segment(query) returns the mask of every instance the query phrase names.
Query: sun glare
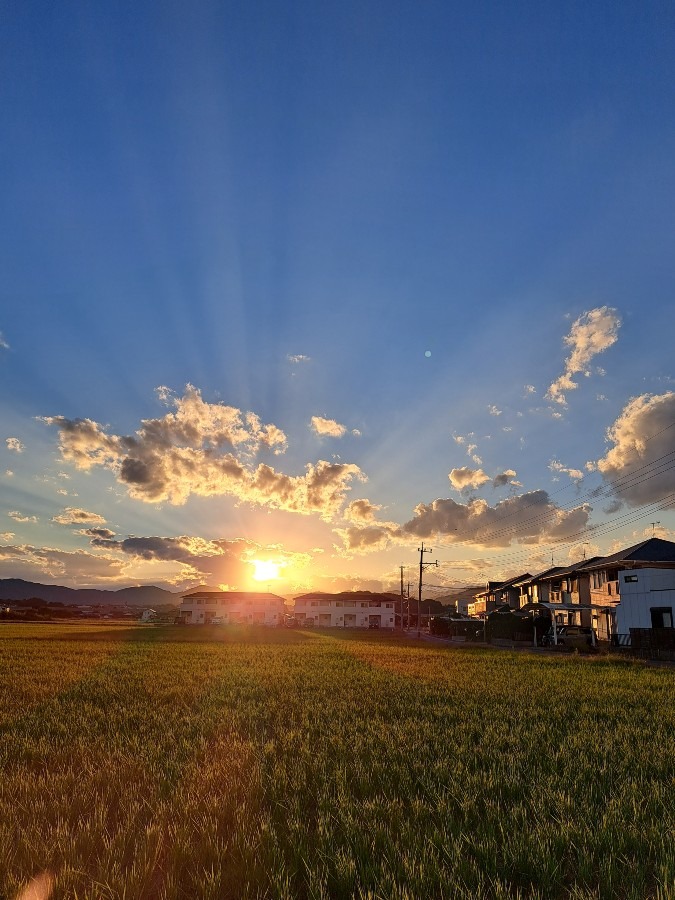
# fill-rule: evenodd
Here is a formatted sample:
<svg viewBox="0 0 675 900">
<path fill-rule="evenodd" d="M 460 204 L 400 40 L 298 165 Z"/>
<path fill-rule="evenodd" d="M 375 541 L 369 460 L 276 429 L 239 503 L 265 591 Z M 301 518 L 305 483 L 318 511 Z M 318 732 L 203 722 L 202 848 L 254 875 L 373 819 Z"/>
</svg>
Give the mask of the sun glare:
<svg viewBox="0 0 675 900">
<path fill-rule="evenodd" d="M 279 564 L 269 560 L 256 560 L 251 560 L 254 566 L 253 578 L 258 581 L 269 581 L 277 579 L 279 576 Z"/>
</svg>

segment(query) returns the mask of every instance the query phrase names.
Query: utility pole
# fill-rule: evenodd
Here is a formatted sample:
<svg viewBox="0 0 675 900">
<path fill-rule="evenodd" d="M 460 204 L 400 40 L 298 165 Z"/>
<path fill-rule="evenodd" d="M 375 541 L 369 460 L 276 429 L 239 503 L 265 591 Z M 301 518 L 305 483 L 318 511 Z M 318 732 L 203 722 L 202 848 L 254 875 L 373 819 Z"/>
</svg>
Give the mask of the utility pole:
<svg viewBox="0 0 675 900">
<path fill-rule="evenodd" d="M 402 564 L 400 567 L 400 607 L 401 627 L 403 631 L 403 623 L 404 621 L 403 616 L 404 594 L 404 588 L 403 579 L 404 567 Z"/>
<path fill-rule="evenodd" d="M 424 569 L 431 566 L 438 566 L 438 561 L 426 563 L 424 563 L 424 554 L 432 552 L 431 548 L 425 549 L 422 541 L 421 547 L 417 549 L 420 554 L 419 573 L 418 595 L 417 618 L 417 637 L 419 638 L 421 634 L 421 604 L 423 577 Z"/>
</svg>

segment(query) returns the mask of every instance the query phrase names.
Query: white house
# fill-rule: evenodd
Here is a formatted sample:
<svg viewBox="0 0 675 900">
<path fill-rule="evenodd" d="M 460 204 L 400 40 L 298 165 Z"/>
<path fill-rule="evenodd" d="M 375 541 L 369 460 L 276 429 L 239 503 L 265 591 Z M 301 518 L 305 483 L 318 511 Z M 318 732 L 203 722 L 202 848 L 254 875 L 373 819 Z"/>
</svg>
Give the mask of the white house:
<svg viewBox="0 0 675 900">
<path fill-rule="evenodd" d="M 285 613 L 284 598 L 271 593 L 244 592 L 196 591 L 183 596 L 179 612 L 179 621 L 184 624 L 258 624 L 273 626 L 280 624 Z"/>
<path fill-rule="evenodd" d="M 652 628 L 673 627 L 674 596 L 675 588 L 675 543 L 659 538 L 652 538 L 588 564 L 584 567 L 590 578 L 590 598 L 593 609 L 593 617 L 600 639 L 614 639 L 615 635 L 628 635 L 631 628 Z"/>
<path fill-rule="evenodd" d="M 142 611 L 140 621 L 143 623 L 147 623 L 155 619 L 157 615 L 156 610 L 149 608 Z"/>
<path fill-rule="evenodd" d="M 620 634 L 628 634 L 631 628 L 673 628 L 675 620 L 675 569 L 657 568 L 639 568 L 641 569 L 620 570 L 618 574 L 620 585 L 620 602 L 615 608 L 615 620 L 616 632 Z"/>
<path fill-rule="evenodd" d="M 393 596 L 365 592 L 344 592 L 336 594 L 318 593 L 305 594 L 295 598 L 295 617 L 301 625 L 311 619 L 311 624 L 317 627 L 364 628 L 371 627 L 389 628 L 393 629 L 395 624 L 395 605 Z"/>
</svg>

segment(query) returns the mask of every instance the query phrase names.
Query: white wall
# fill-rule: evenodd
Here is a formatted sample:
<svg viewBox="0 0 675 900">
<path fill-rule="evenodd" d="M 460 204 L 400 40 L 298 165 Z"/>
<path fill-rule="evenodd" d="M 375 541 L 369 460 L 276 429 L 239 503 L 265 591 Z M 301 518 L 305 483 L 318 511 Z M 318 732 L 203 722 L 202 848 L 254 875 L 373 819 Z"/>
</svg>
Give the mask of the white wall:
<svg viewBox="0 0 675 900">
<path fill-rule="evenodd" d="M 628 634 L 631 628 L 652 628 L 650 609 L 654 607 L 671 607 L 675 615 L 675 569 L 665 569 L 645 568 L 643 569 L 623 570 L 619 572 L 620 603 L 616 608 L 616 631 L 621 634 Z M 636 581 L 626 581 L 626 577 L 636 578 Z"/>
<path fill-rule="evenodd" d="M 294 615 L 301 621 L 306 618 L 313 618 L 315 627 L 357 627 L 365 628 L 369 626 L 371 616 L 379 616 L 381 628 L 395 628 L 395 614 L 394 603 L 388 601 L 375 606 L 371 605 L 369 601 L 337 601 L 331 598 L 302 598 L 295 600 Z M 355 603 L 353 606 L 346 606 L 345 602 Z M 345 616 L 353 617 L 345 621 Z"/>
</svg>

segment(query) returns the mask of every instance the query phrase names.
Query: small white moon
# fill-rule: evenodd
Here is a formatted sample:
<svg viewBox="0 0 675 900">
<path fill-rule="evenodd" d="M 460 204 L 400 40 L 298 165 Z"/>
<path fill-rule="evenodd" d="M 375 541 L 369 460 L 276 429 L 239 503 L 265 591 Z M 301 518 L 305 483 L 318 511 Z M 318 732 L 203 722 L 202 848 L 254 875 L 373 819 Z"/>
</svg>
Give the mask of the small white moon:
<svg viewBox="0 0 675 900">
<path fill-rule="evenodd" d="M 424 355 L 428 358 L 432 355 L 430 350 L 426 350 Z"/>
</svg>

